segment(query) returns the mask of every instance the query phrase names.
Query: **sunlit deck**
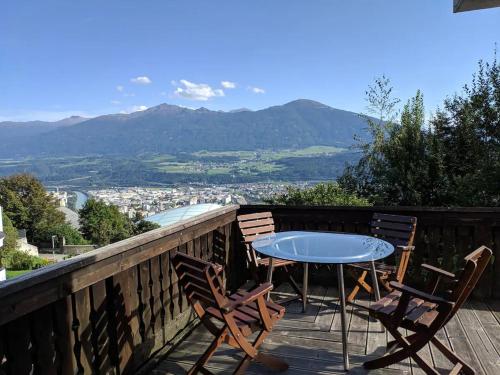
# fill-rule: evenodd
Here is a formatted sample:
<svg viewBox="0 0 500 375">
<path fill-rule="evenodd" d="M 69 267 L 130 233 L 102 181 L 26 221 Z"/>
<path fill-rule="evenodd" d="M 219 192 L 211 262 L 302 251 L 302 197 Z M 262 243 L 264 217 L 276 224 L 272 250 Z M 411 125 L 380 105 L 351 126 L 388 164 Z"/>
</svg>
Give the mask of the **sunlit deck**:
<svg viewBox="0 0 500 375">
<path fill-rule="evenodd" d="M 453 271 L 463 256 L 482 244 L 491 248 L 495 256 L 473 293 L 473 297 L 439 335 L 480 374 L 500 374 L 500 237 L 500 208 L 478 208 L 336 207 L 227 206 L 157 230 L 133 237 L 1 283 L 0 290 L 0 374 L 15 375 L 42 374 L 180 374 L 194 363 L 208 344 L 209 337 L 201 326 L 196 327 L 196 320 L 179 283 L 171 261 L 171 254 L 177 251 L 224 265 L 223 277 L 229 290 L 236 290 L 249 279 L 242 243 L 236 220 L 237 214 L 271 210 L 279 231 L 303 230 L 342 231 L 352 233 L 368 233 L 368 224 L 374 212 L 394 213 L 418 217 L 415 250 L 407 277 L 410 284 L 424 281 L 418 266 L 422 263 L 437 264 Z M 302 314 L 300 301 L 287 305 L 287 315 L 277 325 L 263 345 L 263 350 L 283 357 L 289 364 L 288 374 L 322 374 L 342 372 L 342 351 L 340 321 L 334 287 L 319 287 L 331 281 L 329 270 L 311 270 L 310 304 L 306 314 Z M 350 306 L 348 310 L 351 373 L 365 373 L 361 365 L 365 360 L 382 353 L 388 337 L 377 321 L 368 319 L 366 311 Z M 233 370 L 240 353 L 226 347 L 216 352 L 207 367 L 215 373 L 228 373 Z M 391 369 L 378 370 L 378 373 L 423 373 L 414 363 L 404 362 Z M 442 355 L 427 347 L 422 354 L 440 369 L 449 369 L 449 365 Z M 249 373 L 262 374 L 267 371 L 258 364 L 252 364 Z"/>
<path fill-rule="evenodd" d="M 261 350 L 285 359 L 291 368 L 283 374 L 295 374 L 299 375 L 343 373 L 340 317 L 337 313 L 337 289 L 332 287 L 313 286 L 311 290 L 311 299 L 306 314 L 302 313 L 301 301 L 297 301 L 287 304 L 287 312 L 263 345 Z M 500 301 L 485 302 L 473 301 L 468 303 L 440 334 L 440 339 L 453 349 L 473 366 L 479 374 L 500 374 Z M 349 335 L 349 348 L 351 367 L 350 373 L 361 374 L 368 373 L 362 366 L 363 362 L 383 353 L 389 336 L 377 321 L 368 317 L 366 310 L 350 305 L 348 309 Z M 176 374 L 184 374 L 202 354 L 213 338 L 202 325 L 198 325 L 149 372 L 153 375 Z M 225 345 L 223 349 L 219 349 L 209 363 L 207 369 L 216 374 L 231 373 L 242 358 L 241 352 Z M 376 374 L 421 374 L 425 373 L 413 361 L 407 360 L 395 366 L 369 372 Z M 427 345 L 420 353 L 438 369 L 450 371 L 452 366 L 441 353 Z M 262 366 L 253 362 L 248 371 L 249 374 L 277 374 Z M 359 304 L 369 304 L 369 299 L 362 299 Z"/>
</svg>

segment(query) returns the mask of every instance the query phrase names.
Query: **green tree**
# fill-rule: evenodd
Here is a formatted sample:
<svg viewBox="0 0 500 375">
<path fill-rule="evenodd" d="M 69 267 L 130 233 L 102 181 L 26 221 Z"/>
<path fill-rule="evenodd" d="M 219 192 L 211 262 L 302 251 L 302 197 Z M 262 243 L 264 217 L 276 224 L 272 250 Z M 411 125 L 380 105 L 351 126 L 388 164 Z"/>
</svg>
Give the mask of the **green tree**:
<svg viewBox="0 0 500 375">
<path fill-rule="evenodd" d="M 472 84 L 464 86 L 463 92 L 445 100 L 443 109 L 438 109 L 426 128 L 425 122 L 423 97 L 420 91 L 404 105 L 398 124 L 392 121 L 385 122 L 367 119 L 373 142 L 361 145 L 362 156 L 358 164 L 347 167 L 339 181 L 340 185 L 348 191 L 369 199 L 376 204 L 403 205 L 464 206 L 500 206 L 500 65 L 495 58 L 492 63 L 479 62 L 478 72 L 473 76 Z M 391 89 L 387 81 L 381 80 L 367 91 L 367 100 L 373 113 L 385 114 L 385 118 L 392 118 L 387 114 L 394 109 L 393 103 L 398 102 L 390 98 Z"/>
<path fill-rule="evenodd" d="M 0 248 L 0 267 L 5 266 L 5 260 L 11 252 L 16 251 L 18 235 L 17 230 L 13 225 L 12 222 L 6 214 L 2 212 L 3 227 L 3 231 L 5 235 L 2 248 Z"/>
<path fill-rule="evenodd" d="M 148 232 L 155 229 L 160 228 L 159 224 L 144 220 L 143 216 L 138 212 L 137 212 L 132 220 L 133 226 L 133 234 L 136 235 Z"/>
<path fill-rule="evenodd" d="M 363 154 L 356 165 L 348 165 L 338 180 L 340 185 L 350 192 L 366 197 L 369 197 L 375 201 L 381 200 L 377 197 L 380 192 L 379 181 L 386 167 L 386 161 L 384 155 L 385 147 L 387 139 L 396 124 L 397 112 L 396 108 L 400 100 L 393 96 L 393 90 L 389 78 L 384 76 L 376 78 L 374 84 L 369 86 L 366 92 L 367 112 L 360 116 L 366 121 L 367 127 L 365 130 L 367 137 L 355 136 L 357 143 L 355 147 Z"/>
<path fill-rule="evenodd" d="M 132 221 L 119 211 L 118 207 L 114 205 L 108 205 L 102 201 L 92 198 L 87 200 L 84 206 L 79 210 L 81 230 L 85 238 L 92 243 L 102 246 L 128 238 L 134 234 L 134 230 Z"/>
<path fill-rule="evenodd" d="M 288 186 L 285 193 L 270 197 L 265 200 L 266 203 L 284 205 L 318 205 L 341 206 L 366 206 L 370 205 L 367 199 L 357 197 L 357 196 L 347 191 L 336 183 L 321 183 L 309 188 L 302 189 Z"/>
<path fill-rule="evenodd" d="M 14 226 L 19 229 L 26 229 L 28 238 L 31 241 L 37 243 L 44 235 L 41 228 L 46 228 L 55 225 L 63 224 L 65 220 L 64 214 L 58 211 L 56 204 L 50 195 L 48 195 L 43 185 L 34 176 L 27 174 L 18 174 L 0 179 L 0 205 L 2 205 L 7 215 L 12 221 Z"/>
<path fill-rule="evenodd" d="M 44 228 L 38 228 L 39 237 L 41 242 L 50 242 L 53 235 L 55 235 L 59 238 L 60 242 L 64 236 L 67 245 L 84 245 L 89 243 L 78 230 L 74 228 L 68 223 L 60 223 L 62 224 L 50 225 Z"/>
<path fill-rule="evenodd" d="M 436 115 L 431 121 L 434 135 L 438 142 L 442 144 L 443 156 L 449 189 L 447 196 L 451 204 L 466 206 L 500 206 L 500 63 L 496 60 L 496 53 L 493 62 L 489 63 L 482 61 L 478 62 L 478 71 L 474 74 L 471 84 L 464 86 L 463 92 L 445 100 L 443 109 L 438 111 Z"/>
</svg>

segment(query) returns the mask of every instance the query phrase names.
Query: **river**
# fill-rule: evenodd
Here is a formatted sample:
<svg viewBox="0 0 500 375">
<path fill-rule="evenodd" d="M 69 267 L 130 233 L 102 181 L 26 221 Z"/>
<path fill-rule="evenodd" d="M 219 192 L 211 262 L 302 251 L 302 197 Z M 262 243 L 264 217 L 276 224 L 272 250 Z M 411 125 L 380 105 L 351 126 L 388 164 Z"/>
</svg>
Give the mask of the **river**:
<svg viewBox="0 0 500 375">
<path fill-rule="evenodd" d="M 88 198 L 88 196 L 84 193 L 78 191 L 74 191 L 77 197 L 75 206 L 76 210 L 77 210 L 81 209 L 87 200 Z"/>
</svg>

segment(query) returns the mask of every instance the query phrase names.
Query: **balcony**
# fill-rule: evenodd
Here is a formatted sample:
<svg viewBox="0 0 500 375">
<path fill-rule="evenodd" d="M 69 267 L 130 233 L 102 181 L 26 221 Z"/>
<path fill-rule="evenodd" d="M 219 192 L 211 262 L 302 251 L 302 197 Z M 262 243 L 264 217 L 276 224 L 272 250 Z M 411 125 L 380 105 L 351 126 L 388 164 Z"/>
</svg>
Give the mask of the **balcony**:
<svg viewBox="0 0 500 375">
<path fill-rule="evenodd" d="M 171 269 L 169 255 L 172 250 L 180 250 L 204 259 L 215 260 L 225 265 L 224 277 L 230 290 L 244 283 L 248 277 L 235 219 L 237 214 L 271 209 L 279 230 L 304 229 L 367 233 L 369 220 L 374 211 L 418 216 L 416 248 L 408 278 L 409 283 L 419 283 L 418 265 L 423 262 L 454 268 L 466 253 L 483 244 L 494 250 L 495 260 L 485 273 L 471 300 L 447 326 L 440 336 L 480 373 L 489 374 L 500 373 L 500 215 L 500 209 L 490 208 L 453 209 L 423 208 L 372 208 L 227 206 L 179 223 L 119 242 L 0 284 L 0 374 L 119 374 L 146 373 L 150 374 L 183 373 L 198 357 L 206 347 L 207 333 L 197 323 Z M 336 290 L 327 269 L 312 269 L 312 301 L 305 315 L 299 312 L 299 303 L 287 305 L 287 313 L 262 348 L 284 357 L 290 365 L 289 374 L 342 373 L 339 317 L 337 313 Z M 377 321 L 368 318 L 364 310 L 350 306 L 349 311 L 349 341 L 353 373 L 364 373 L 360 364 L 368 358 L 379 354 L 386 344 L 387 336 Z M 240 353 L 227 348 L 217 351 L 208 368 L 215 373 L 227 373 L 233 368 Z M 409 361 L 378 373 L 422 373 L 415 364 Z M 426 347 L 423 355 L 438 367 L 446 369 L 446 360 Z M 214 251 L 213 240 L 215 232 L 224 236 L 225 249 Z M 248 373 L 264 373 L 263 368 L 253 363 Z M 287 289 L 277 290 L 286 295 Z M 371 303 L 364 299 L 360 303 Z"/>
</svg>

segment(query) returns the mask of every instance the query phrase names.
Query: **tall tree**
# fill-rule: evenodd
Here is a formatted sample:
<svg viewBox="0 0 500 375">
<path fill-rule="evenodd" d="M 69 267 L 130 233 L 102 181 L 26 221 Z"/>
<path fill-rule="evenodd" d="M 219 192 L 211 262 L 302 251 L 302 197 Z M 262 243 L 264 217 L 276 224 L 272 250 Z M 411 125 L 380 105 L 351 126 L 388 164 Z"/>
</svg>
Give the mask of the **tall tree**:
<svg viewBox="0 0 500 375">
<path fill-rule="evenodd" d="M 118 207 L 114 205 L 107 205 L 105 202 L 92 198 L 87 200 L 83 207 L 79 210 L 81 230 L 85 238 L 93 243 L 101 246 L 125 239 L 133 235 L 133 226 L 131 221 L 119 211 Z"/>
<path fill-rule="evenodd" d="M 406 205 L 463 206 L 500 206 L 500 65 L 495 58 L 492 63 L 479 62 L 478 72 L 473 76 L 472 84 L 464 86 L 463 92 L 445 100 L 443 109 L 438 109 L 426 128 L 425 123 L 423 97 L 420 91 L 405 104 L 398 123 L 367 120 L 372 136 L 372 142 L 361 146 L 362 156 L 358 164 L 348 167 L 339 181 L 341 186 L 378 204 Z M 366 92 L 370 108 L 379 108 L 378 114 L 395 107 L 384 103 L 398 103 L 388 99 L 392 90 L 384 79 Z"/>
<path fill-rule="evenodd" d="M 17 242 L 18 236 L 17 229 L 13 226 L 12 222 L 6 214 L 2 212 L 3 226 L 3 230 L 5 234 L 3 245 L 0 249 L 0 267 L 5 266 L 5 260 L 8 256 L 8 254 L 17 249 Z"/>
<path fill-rule="evenodd" d="M 18 174 L 0 179 L 0 205 L 2 205 L 7 215 L 12 221 L 14 226 L 19 229 L 26 229 L 28 238 L 32 241 L 36 242 L 40 240 L 44 237 L 43 229 L 54 225 L 63 224 L 65 220 L 64 214 L 58 211 L 56 204 L 50 195 L 48 195 L 44 187 L 39 180 L 29 174 Z"/>
</svg>

